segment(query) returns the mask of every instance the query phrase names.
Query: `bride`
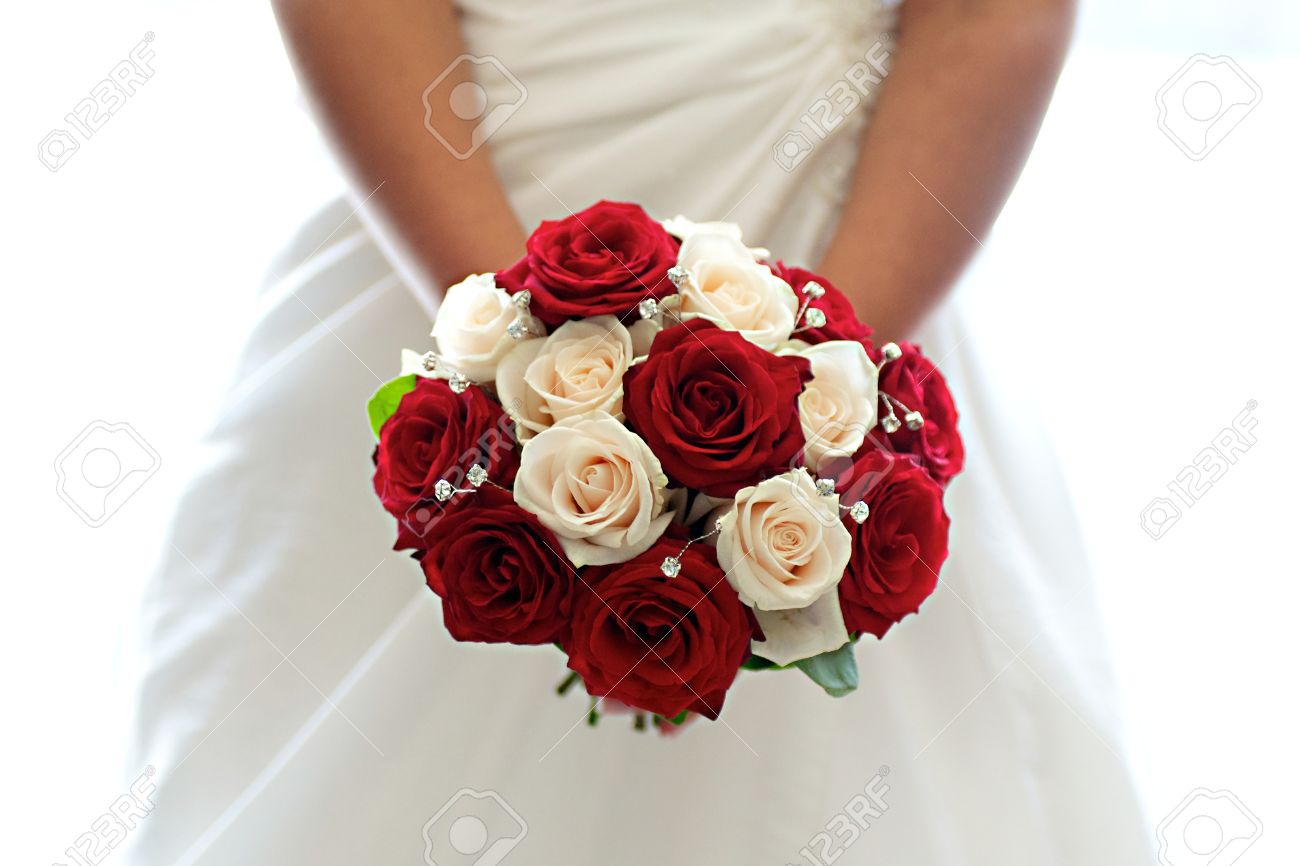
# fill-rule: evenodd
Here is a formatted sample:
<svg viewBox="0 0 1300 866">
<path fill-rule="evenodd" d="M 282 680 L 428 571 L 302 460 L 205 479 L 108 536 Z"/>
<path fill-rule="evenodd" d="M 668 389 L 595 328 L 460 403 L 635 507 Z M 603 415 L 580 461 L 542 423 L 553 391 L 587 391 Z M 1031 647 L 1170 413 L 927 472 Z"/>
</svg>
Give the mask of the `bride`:
<svg viewBox="0 0 1300 866">
<path fill-rule="evenodd" d="M 1064 53 L 1073 14 L 1068 0 L 752 0 L 386 0 L 323 3 L 277 0 L 276 13 L 302 80 L 359 193 L 322 211 L 286 250 L 208 446 L 211 462 L 183 499 L 164 566 L 147 593 L 144 622 L 148 662 L 139 701 L 135 760 L 157 768 L 156 810 L 140 826 L 133 855 L 137 864 L 621 863 L 1133 864 L 1150 862 L 1148 836 L 1116 735 L 1110 679 L 1079 540 L 1050 454 L 1023 411 L 980 372 L 981 344 L 943 297 L 991 225 L 1029 149 Z M 469 273 L 503 268 L 521 255 L 526 230 L 604 199 L 638 202 L 653 214 L 733 221 L 784 260 L 812 265 L 848 293 L 881 338 L 917 338 L 946 374 L 963 414 L 967 469 L 949 490 L 953 551 L 934 597 L 883 640 L 858 647 L 862 688 L 834 702 L 801 677 L 742 674 L 719 721 L 693 724 L 673 738 L 636 734 L 616 715 L 587 728 L 585 697 L 553 693 L 564 672 L 561 653 L 451 642 L 418 567 L 392 547 L 392 524 L 371 495 L 366 397 L 396 370 L 399 347 L 425 348 L 440 289 Z"/>
</svg>

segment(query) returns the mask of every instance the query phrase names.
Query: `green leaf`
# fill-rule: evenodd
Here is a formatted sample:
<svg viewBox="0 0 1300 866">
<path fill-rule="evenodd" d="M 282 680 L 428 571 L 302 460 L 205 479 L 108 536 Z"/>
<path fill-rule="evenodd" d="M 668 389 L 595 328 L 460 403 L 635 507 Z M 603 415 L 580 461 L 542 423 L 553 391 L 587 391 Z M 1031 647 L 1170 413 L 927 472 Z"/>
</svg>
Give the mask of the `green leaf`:
<svg viewBox="0 0 1300 866">
<path fill-rule="evenodd" d="M 380 387 L 370 399 L 367 406 L 368 415 L 374 435 L 378 440 L 383 425 L 395 412 L 403 396 L 415 389 L 416 377 L 413 373 L 392 380 Z"/>
<path fill-rule="evenodd" d="M 833 697 L 840 697 L 848 694 L 858 687 L 859 681 L 853 642 L 849 642 L 838 649 L 795 662 L 796 666 Z"/>
<path fill-rule="evenodd" d="M 784 667 L 764 658 L 754 655 L 752 655 L 744 661 L 741 666 L 744 669 L 757 671 L 764 670 L 782 670 Z"/>
</svg>

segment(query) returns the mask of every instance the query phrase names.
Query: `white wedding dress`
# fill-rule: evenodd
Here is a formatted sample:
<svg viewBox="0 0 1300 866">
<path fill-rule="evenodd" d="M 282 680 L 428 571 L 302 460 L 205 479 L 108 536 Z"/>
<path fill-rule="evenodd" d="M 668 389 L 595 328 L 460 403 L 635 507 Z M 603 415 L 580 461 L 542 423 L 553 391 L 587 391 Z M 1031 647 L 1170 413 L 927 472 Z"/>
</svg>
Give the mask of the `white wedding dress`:
<svg viewBox="0 0 1300 866">
<path fill-rule="evenodd" d="M 210 463 L 182 501 L 163 569 L 147 591 L 144 621 L 147 668 L 141 691 L 134 760 L 157 768 L 157 807 L 134 835 L 134 864 L 424 864 L 429 836 L 435 863 L 597 864 L 784 863 L 975 864 L 1149 864 L 1149 839 L 1113 724 L 1115 703 L 1082 550 L 1052 456 L 1021 409 L 1010 415 L 980 368 L 980 346 L 951 307 L 938 314 L 920 340 L 948 378 L 961 410 L 968 468 L 950 487 L 951 554 L 934 597 L 883 640 L 858 646 L 861 688 L 835 700 L 799 674 L 743 673 L 729 694 L 721 722 L 696 722 L 672 738 L 634 732 L 627 717 L 609 716 L 589 729 L 585 695 L 554 693 L 566 668 L 558 650 L 454 643 L 441 627 L 439 606 L 410 558 L 390 551 L 395 528 L 370 491 L 372 441 L 363 410 L 369 393 L 397 370 L 400 347 L 427 348 L 430 319 L 347 201 L 336 202 L 302 230 L 278 267 L 226 404 L 207 442 Z M 772 149 L 855 62 L 879 53 L 894 14 L 877 1 L 774 0 L 464 0 L 462 25 L 470 53 L 495 56 L 527 90 L 527 98 L 489 140 L 502 180 L 527 227 L 604 199 L 638 201 L 655 215 L 731 220 L 787 261 L 812 263 L 830 233 L 869 107 L 861 104 L 808 153 Z M 884 795 L 865 832 L 839 816 L 865 787 Z M 483 76 L 493 104 L 512 99 L 508 77 Z M 456 800 L 459 791 L 494 792 L 510 809 L 490 798 Z M 469 810 L 483 823 L 452 820 Z"/>
</svg>

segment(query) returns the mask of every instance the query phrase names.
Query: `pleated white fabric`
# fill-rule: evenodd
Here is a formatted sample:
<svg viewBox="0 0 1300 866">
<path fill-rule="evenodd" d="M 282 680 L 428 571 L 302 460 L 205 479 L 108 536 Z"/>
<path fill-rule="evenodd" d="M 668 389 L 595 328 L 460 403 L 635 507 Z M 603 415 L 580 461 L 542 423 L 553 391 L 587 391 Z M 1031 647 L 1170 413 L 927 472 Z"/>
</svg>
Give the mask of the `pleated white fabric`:
<svg viewBox="0 0 1300 866">
<path fill-rule="evenodd" d="M 496 792 L 528 827 L 505 863 L 819 863 L 932 864 L 1148 864 L 1149 831 L 1136 803 L 1113 723 L 1114 701 L 1083 553 L 1052 456 L 1022 411 L 1008 424 L 997 386 L 980 372 L 980 347 L 954 308 L 940 313 L 921 341 L 946 374 L 962 410 L 968 469 L 949 489 L 953 552 L 934 598 L 883 641 L 860 644 L 861 689 L 835 701 L 799 675 L 744 674 L 728 697 L 722 722 L 696 724 L 672 738 L 636 734 L 616 716 L 588 729 L 585 698 L 553 694 L 565 667 L 557 650 L 454 644 L 441 628 L 439 608 L 410 559 L 389 551 L 394 528 L 369 491 L 371 439 L 362 408 L 371 390 L 395 372 L 399 348 L 428 345 L 429 318 L 343 200 L 308 224 L 286 252 L 209 443 L 209 465 L 186 494 L 144 609 L 147 673 L 141 688 L 136 756 L 158 768 L 158 807 L 135 834 L 135 864 L 423 864 L 430 835 L 436 863 L 489 863 L 514 841 L 493 850 L 449 858 L 450 820 L 467 800 L 427 825 L 461 789 Z M 527 88 L 527 98 L 489 142 L 514 206 L 528 226 L 606 198 L 640 202 L 657 215 L 732 220 L 787 260 L 812 262 L 831 229 L 869 106 L 862 104 L 786 171 L 772 149 L 856 62 L 887 48 L 892 14 L 877 3 L 780 0 L 475 0 L 461 4 L 469 51 L 495 57 Z M 856 835 L 838 815 L 869 783 L 885 793 L 885 810 Z M 490 799 L 473 801 L 491 837 L 519 835 L 514 820 Z M 510 79 L 485 73 L 481 80 L 493 101 L 510 100 Z"/>
</svg>

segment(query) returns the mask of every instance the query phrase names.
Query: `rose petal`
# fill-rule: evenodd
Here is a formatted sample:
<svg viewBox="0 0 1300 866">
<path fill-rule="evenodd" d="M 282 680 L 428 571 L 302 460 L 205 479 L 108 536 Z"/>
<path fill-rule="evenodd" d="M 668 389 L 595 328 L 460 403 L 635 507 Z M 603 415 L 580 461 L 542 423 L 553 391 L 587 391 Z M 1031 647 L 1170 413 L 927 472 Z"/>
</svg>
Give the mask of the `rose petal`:
<svg viewBox="0 0 1300 866">
<path fill-rule="evenodd" d="M 799 468 L 738 491 L 733 507 L 723 518 L 717 545 L 719 561 L 744 603 L 761 610 L 780 610 L 806 607 L 836 588 L 848 564 L 853 540 L 839 517 L 838 496 L 820 496 L 808 471 Z"/>
<path fill-rule="evenodd" d="M 830 592 L 805 608 L 775 611 L 754 610 L 754 614 L 766 639 L 752 642 L 753 653 L 780 665 L 788 665 L 800 660 L 837 649 L 849 641 L 837 592 Z"/>
</svg>

